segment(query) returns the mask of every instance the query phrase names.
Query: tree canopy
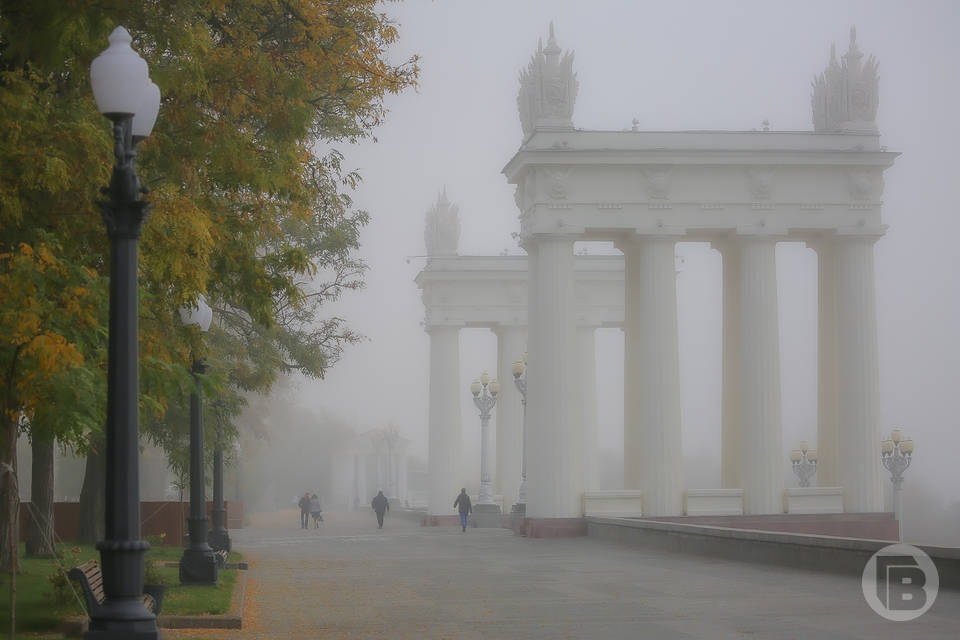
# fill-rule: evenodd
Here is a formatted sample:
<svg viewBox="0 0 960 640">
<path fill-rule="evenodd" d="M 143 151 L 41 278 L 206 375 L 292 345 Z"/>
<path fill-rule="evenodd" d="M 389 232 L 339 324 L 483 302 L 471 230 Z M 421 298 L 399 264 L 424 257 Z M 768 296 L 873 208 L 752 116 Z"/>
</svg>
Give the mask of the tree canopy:
<svg viewBox="0 0 960 640">
<path fill-rule="evenodd" d="M 97 112 L 89 82 L 89 64 L 107 45 L 107 35 L 119 24 L 127 28 L 163 95 L 155 132 L 139 146 L 138 171 L 152 205 L 140 243 L 141 403 L 151 414 L 144 427 L 164 422 L 171 403 L 188 390 L 190 353 L 204 353 L 223 368 L 205 382 L 218 394 L 235 394 L 223 404 L 229 408 L 242 390 L 267 390 L 279 373 L 294 371 L 321 378 L 355 336 L 339 317 L 322 317 L 321 304 L 361 285 L 364 265 L 353 255 L 368 214 L 354 208 L 350 195 L 361 176 L 344 168 L 337 146 L 366 138 L 385 116 L 384 98 L 416 83 L 416 58 L 393 64 L 387 54 L 399 31 L 371 0 L 172 0 L 161 2 L 29 0 L 0 0 L 0 387 L 5 422 L 0 450 L 8 458 L 19 423 L 80 443 L 103 422 L 109 245 L 97 208 L 98 188 L 109 181 L 113 145 L 107 121 Z M 217 326 L 205 342 L 181 326 L 175 311 L 204 293 L 217 313 Z M 44 416 L 44 409 L 56 405 L 56 416 Z"/>
</svg>

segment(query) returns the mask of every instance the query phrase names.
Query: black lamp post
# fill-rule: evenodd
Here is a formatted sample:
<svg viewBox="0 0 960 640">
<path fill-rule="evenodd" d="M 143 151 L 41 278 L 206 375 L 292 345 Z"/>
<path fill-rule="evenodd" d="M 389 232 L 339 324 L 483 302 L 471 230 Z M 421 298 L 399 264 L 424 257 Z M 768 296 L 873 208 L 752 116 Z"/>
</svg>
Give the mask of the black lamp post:
<svg viewBox="0 0 960 640">
<path fill-rule="evenodd" d="M 144 572 L 144 555 L 150 545 L 140 539 L 139 455 L 138 440 L 138 241 L 149 204 L 139 197 L 147 191 L 141 187 L 135 170 L 136 144 L 150 134 L 159 109 L 159 88 L 149 80 L 146 62 L 130 48 L 131 37 L 123 27 L 117 27 L 109 37 L 110 45 L 91 65 L 91 83 L 99 111 L 113 122 L 115 163 L 109 188 L 101 189 L 110 199 L 101 203 L 102 215 L 111 241 L 106 446 L 105 539 L 97 544 L 100 555 L 105 600 L 101 608 L 92 613 L 86 638 L 98 640 L 155 639 L 160 637 L 154 614 L 147 610 L 141 600 Z"/>
<path fill-rule="evenodd" d="M 218 551 L 231 551 L 231 540 L 225 525 L 225 516 L 226 512 L 223 493 L 223 461 L 222 428 L 218 423 L 214 452 L 212 526 L 209 537 L 211 547 Z"/>
<path fill-rule="evenodd" d="M 202 399 L 198 376 L 206 372 L 206 365 L 194 355 L 192 366 L 193 384 L 190 400 L 190 514 L 188 521 L 190 544 L 184 551 L 180 564 L 180 579 L 182 584 L 215 584 L 218 576 L 216 557 L 207 540 L 207 528 L 204 467 L 204 434 L 202 410 Z M 212 311 L 201 295 L 197 307 L 193 309 L 180 309 L 181 317 L 185 325 L 197 325 L 203 333 L 208 330 L 212 319 Z"/>
</svg>

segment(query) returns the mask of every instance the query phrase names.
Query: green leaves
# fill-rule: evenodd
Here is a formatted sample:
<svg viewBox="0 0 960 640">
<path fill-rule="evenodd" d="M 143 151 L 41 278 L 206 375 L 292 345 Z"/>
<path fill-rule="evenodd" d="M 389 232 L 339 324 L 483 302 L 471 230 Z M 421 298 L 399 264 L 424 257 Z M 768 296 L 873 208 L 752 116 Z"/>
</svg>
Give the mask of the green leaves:
<svg viewBox="0 0 960 640">
<path fill-rule="evenodd" d="M 52 417 L 37 421 L 69 434 L 87 433 L 102 424 L 109 247 L 96 202 L 98 188 L 109 181 L 112 153 L 109 125 L 96 111 L 88 78 L 90 61 L 107 46 L 107 35 L 119 23 L 129 30 L 163 96 L 155 132 L 139 146 L 138 172 L 152 206 L 140 243 L 140 319 L 141 397 L 145 430 L 174 449 L 182 445 L 162 434 L 180 420 L 191 383 L 188 367 L 192 351 L 204 353 L 211 365 L 203 390 L 222 407 L 218 419 L 228 426 L 248 390 L 267 392 L 279 374 L 295 371 L 320 378 L 357 336 L 338 318 L 322 318 L 324 303 L 361 286 L 365 266 L 352 255 L 369 214 L 353 209 L 350 195 L 361 176 L 344 168 L 340 152 L 317 153 L 318 143 L 348 143 L 368 135 L 385 115 L 384 98 L 415 83 L 416 59 L 392 66 L 384 54 L 398 33 L 372 0 L 246 0 L 179 0 L 145 3 L 111 0 L 95 3 L 36 0 L 0 4 L 0 250 L 0 306 L 0 367 L 15 374 L 0 379 L 10 399 L 4 409 L 39 416 L 52 398 L 77 408 L 63 424 Z M 203 339 L 181 327 L 176 311 L 204 292 L 218 313 L 214 329 Z M 36 252 L 29 261 L 19 252 L 22 245 Z"/>
</svg>

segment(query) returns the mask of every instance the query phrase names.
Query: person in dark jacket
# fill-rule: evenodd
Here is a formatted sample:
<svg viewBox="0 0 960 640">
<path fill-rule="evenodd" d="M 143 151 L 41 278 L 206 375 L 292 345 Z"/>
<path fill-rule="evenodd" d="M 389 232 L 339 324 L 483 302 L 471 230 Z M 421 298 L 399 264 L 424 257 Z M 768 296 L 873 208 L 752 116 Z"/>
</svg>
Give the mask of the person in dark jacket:
<svg viewBox="0 0 960 640">
<path fill-rule="evenodd" d="M 300 499 L 298 505 L 301 512 L 301 529 L 308 529 L 310 502 L 310 496 L 308 491 Z"/>
<path fill-rule="evenodd" d="M 384 495 L 381 489 L 376 496 L 372 499 L 371 506 L 376 512 L 379 528 L 383 529 L 384 516 L 385 512 L 389 510 L 389 504 L 387 499 Z"/>
<path fill-rule="evenodd" d="M 462 488 L 460 493 L 455 500 L 454 504 L 454 508 L 459 508 L 459 513 L 462 532 L 465 532 L 469 514 L 472 513 L 472 505 L 470 497 L 466 494 L 466 489 Z"/>
</svg>

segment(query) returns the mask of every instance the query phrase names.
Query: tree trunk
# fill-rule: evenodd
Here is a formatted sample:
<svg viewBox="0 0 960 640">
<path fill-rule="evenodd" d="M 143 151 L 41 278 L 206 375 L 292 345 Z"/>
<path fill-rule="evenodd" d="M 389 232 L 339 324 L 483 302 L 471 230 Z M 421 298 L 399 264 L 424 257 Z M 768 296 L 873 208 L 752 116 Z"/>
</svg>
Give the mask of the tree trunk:
<svg viewBox="0 0 960 640">
<path fill-rule="evenodd" d="M 19 498 L 16 479 L 16 446 L 18 431 L 17 419 L 5 416 L 3 427 L 0 431 L 0 569 L 9 570 L 19 571 L 19 549 L 18 545 L 19 527 Z"/>
<path fill-rule="evenodd" d="M 54 457 L 55 443 L 53 437 L 45 438 L 34 436 L 32 444 L 31 496 L 26 543 L 26 556 L 51 557 L 55 555 L 54 534 Z"/>
<path fill-rule="evenodd" d="M 78 537 L 78 542 L 94 544 L 102 540 L 105 535 L 105 458 L 104 453 L 105 443 L 102 435 L 92 443 L 91 449 L 87 456 L 84 479 L 80 497 L 80 517 Z"/>
</svg>

